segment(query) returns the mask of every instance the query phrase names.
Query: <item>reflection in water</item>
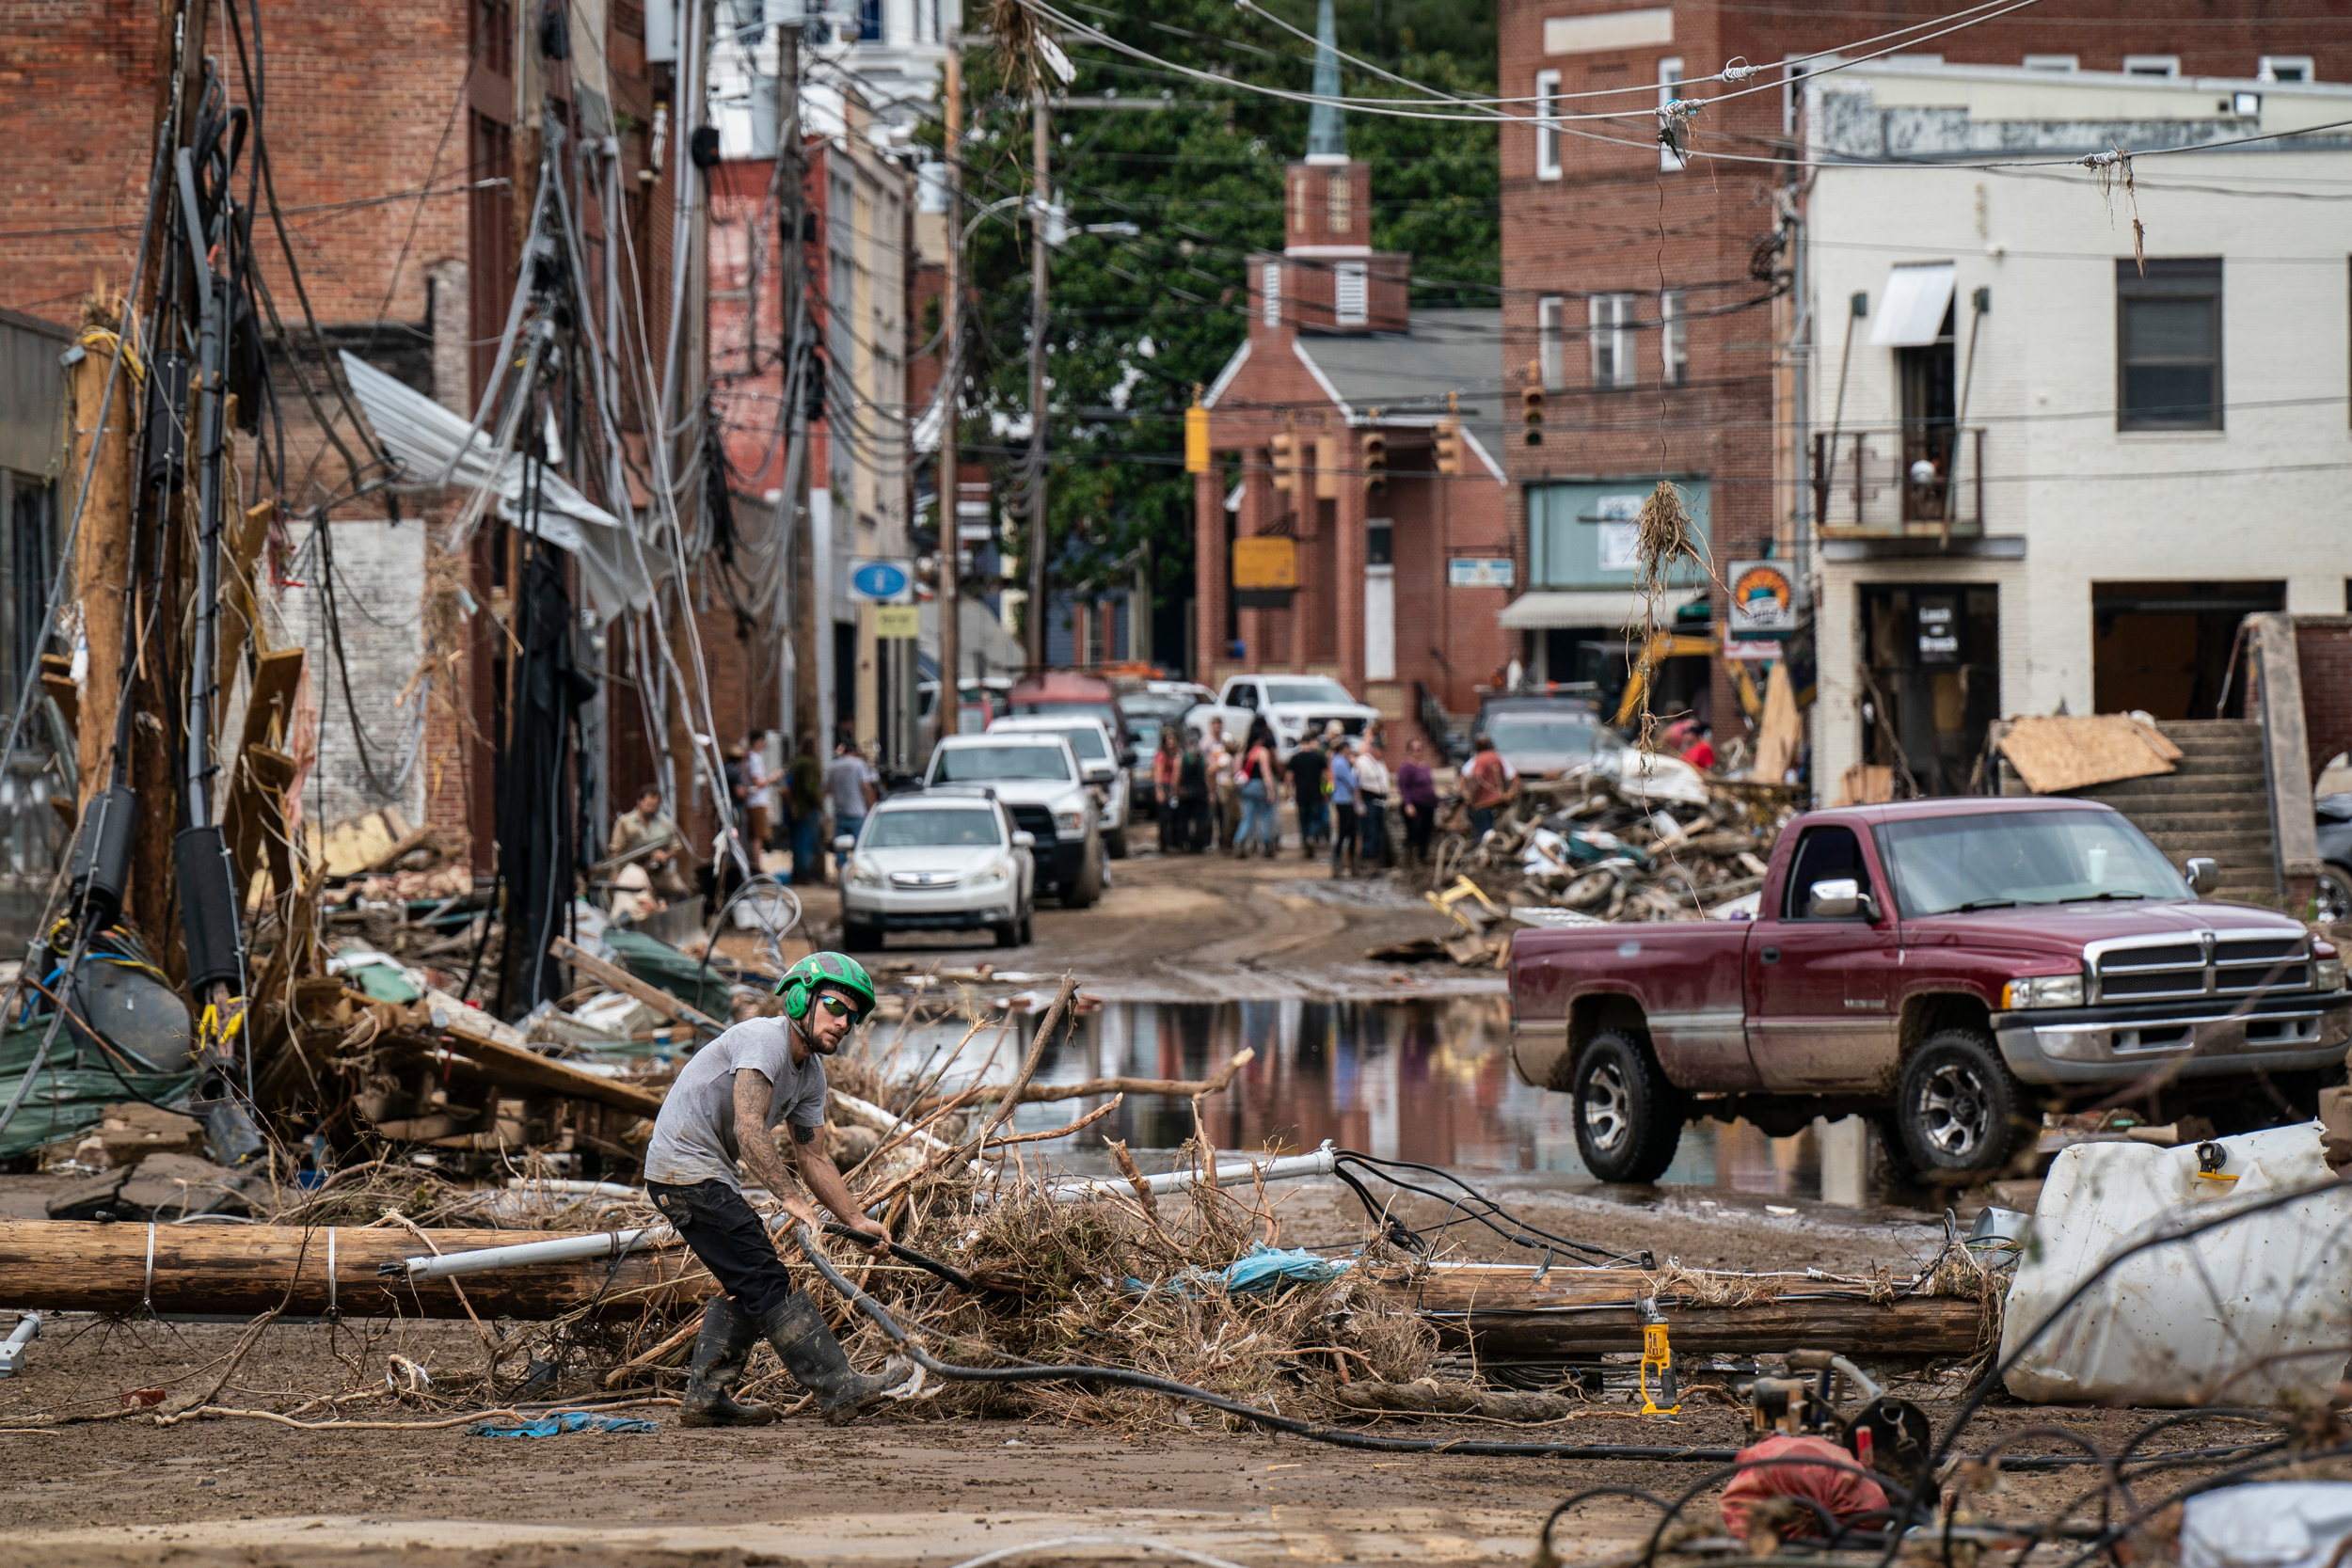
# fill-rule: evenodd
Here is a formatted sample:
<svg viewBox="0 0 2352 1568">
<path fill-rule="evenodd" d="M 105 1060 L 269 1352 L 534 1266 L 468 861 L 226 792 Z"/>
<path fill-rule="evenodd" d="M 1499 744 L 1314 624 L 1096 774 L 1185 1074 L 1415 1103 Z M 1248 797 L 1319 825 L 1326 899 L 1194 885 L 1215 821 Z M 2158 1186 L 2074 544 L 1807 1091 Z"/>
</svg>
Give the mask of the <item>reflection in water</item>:
<svg viewBox="0 0 2352 1568">
<path fill-rule="evenodd" d="M 1318 1003 L 1293 999 L 1226 1003 L 1114 1003 L 1080 1020 L 1072 1037 L 1043 1057 L 1036 1081 L 1049 1085 L 1109 1077 L 1200 1079 L 1245 1047 L 1256 1053 L 1230 1090 L 1203 1107 L 1211 1135 L 1222 1149 L 1311 1149 L 1327 1138 L 1342 1148 L 1466 1172 L 1543 1173 L 1591 1180 L 1577 1152 L 1567 1096 L 1526 1086 L 1510 1070 L 1508 1012 L 1503 999 L 1480 997 L 1374 1003 Z M 1771 1140 L 1751 1125 L 1699 1122 L 1689 1128 L 1664 1181 L 1772 1195 L 1820 1196 L 1819 1162 L 1811 1136 Z M 1056 1162 L 1076 1171 L 1106 1170 L 1100 1137 L 1122 1138 L 1137 1150 L 1175 1148 L 1192 1135 L 1191 1105 L 1181 1099 L 1130 1096 L 1118 1110 L 1068 1145 L 1050 1145 Z M 943 1080 L 951 1087 L 966 1082 L 986 1057 L 985 1077 L 1001 1082 L 1011 1077 L 1037 1019 L 1018 1014 L 1009 1028 L 982 1033 Z M 896 1072 L 937 1065 L 965 1031 L 943 1025 L 877 1033 L 876 1049 L 897 1048 Z M 1015 1127 L 1026 1132 L 1064 1125 L 1100 1105 L 1094 1099 L 1021 1106 Z"/>
</svg>

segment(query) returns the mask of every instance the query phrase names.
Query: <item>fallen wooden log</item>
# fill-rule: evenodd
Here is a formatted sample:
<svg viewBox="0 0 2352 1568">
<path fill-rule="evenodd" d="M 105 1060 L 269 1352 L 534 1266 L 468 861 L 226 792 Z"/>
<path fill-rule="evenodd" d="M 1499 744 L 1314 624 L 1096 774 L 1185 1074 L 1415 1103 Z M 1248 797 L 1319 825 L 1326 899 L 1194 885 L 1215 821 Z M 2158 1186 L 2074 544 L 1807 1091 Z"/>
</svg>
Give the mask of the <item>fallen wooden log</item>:
<svg viewBox="0 0 2352 1568">
<path fill-rule="evenodd" d="M 438 1248 L 444 1254 L 551 1239 L 563 1233 L 478 1229 L 427 1229 L 431 1247 L 407 1231 L 386 1227 L 206 1227 L 122 1223 L 0 1221 L 0 1308 L 246 1317 L 278 1307 L 289 1316 L 465 1318 L 468 1314 L 450 1280 L 407 1281 L 378 1276 L 377 1267 Z M 476 1314 L 541 1322 L 596 1303 L 599 1315 L 631 1316 L 650 1307 L 696 1307 L 714 1286 L 690 1254 L 675 1249 L 636 1251 L 623 1258 L 533 1265 L 466 1276 L 461 1282 Z"/>
<path fill-rule="evenodd" d="M 1639 1351 L 1643 1343 L 1636 1300 L 1654 1296 L 1677 1351 L 1744 1353 L 1807 1347 L 1874 1355 L 1951 1356 L 1973 1354 L 1992 1338 L 1998 1317 L 1975 1299 L 1915 1296 L 1874 1303 L 1865 1287 L 1802 1275 L 1684 1272 L 1663 1276 L 1634 1269 L 1556 1267 L 1539 1272 L 1524 1264 L 1438 1263 L 1415 1277 L 1401 1270 L 1372 1272 L 1364 1279 L 1379 1295 L 1431 1321 L 1449 1343 L 1472 1342 L 1485 1354 L 1547 1355 Z"/>
</svg>

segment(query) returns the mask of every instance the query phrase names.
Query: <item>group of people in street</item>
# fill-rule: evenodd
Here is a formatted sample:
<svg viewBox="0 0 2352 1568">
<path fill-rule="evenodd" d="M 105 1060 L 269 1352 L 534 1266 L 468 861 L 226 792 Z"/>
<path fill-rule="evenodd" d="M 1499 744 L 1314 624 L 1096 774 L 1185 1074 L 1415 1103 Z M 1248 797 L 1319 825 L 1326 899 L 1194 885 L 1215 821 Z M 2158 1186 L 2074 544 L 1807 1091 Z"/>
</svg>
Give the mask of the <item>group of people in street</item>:
<svg viewBox="0 0 2352 1568">
<path fill-rule="evenodd" d="M 1391 771 L 1381 726 L 1375 721 L 1352 738 L 1337 721 L 1306 736 L 1286 759 L 1279 756 L 1271 728 L 1262 717 L 1252 721 L 1245 736 L 1229 738 L 1221 718 L 1212 718 L 1204 736 L 1179 723 L 1163 727 L 1153 762 L 1162 853 L 1225 851 L 1239 857 L 1275 857 L 1280 848 L 1280 808 L 1286 798 L 1294 804 L 1302 858 L 1329 857 L 1333 877 L 1373 874 L 1395 863 L 1400 851 L 1391 829 L 1401 830 L 1402 854 L 1408 864 L 1426 861 L 1439 804 L 1427 747 L 1418 736 L 1407 741 L 1403 760 Z"/>
<path fill-rule="evenodd" d="M 780 771 L 767 763 L 768 733 L 755 731 L 725 751 L 724 777 L 739 828 L 749 849 L 789 852 L 793 884 L 823 883 L 828 855 L 839 865 L 848 859 L 829 847 L 833 836 L 856 836 L 882 792 L 881 776 L 855 744 L 846 739 L 836 743 L 832 759 L 819 764 L 816 736 L 804 736 Z M 650 894 L 672 904 L 694 895 L 700 865 L 674 817 L 663 809 L 661 785 L 649 779 L 637 792 L 634 808 L 616 816 L 608 846 L 608 864 L 618 870 L 632 864 L 644 867 Z M 834 832 L 824 832 L 829 816 Z"/>
</svg>

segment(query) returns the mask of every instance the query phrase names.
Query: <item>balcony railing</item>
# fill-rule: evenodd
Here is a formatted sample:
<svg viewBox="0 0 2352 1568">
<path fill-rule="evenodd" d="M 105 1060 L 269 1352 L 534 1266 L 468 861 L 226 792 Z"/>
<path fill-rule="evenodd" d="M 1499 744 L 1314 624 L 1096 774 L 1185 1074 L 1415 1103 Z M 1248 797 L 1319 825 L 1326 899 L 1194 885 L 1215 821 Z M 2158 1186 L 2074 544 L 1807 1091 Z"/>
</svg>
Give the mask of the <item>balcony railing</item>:
<svg viewBox="0 0 2352 1568">
<path fill-rule="evenodd" d="M 1817 526 L 1822 538 L 1976 537 L 1983 534 L 1983 428 L 1926 421 L 1898 426 L 1815 434 L 1812 481 Z"/>
</svg>

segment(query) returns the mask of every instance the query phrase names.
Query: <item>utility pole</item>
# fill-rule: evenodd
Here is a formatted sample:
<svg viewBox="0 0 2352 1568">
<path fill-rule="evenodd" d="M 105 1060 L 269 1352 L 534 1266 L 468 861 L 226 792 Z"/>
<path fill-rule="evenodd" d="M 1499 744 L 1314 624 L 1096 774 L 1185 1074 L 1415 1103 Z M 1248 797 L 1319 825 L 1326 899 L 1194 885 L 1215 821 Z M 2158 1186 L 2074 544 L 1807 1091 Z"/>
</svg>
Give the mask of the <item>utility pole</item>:
<svg viewBox="0 0 2352 1568">
<path fill-rule="evenodd" d="M 789 628 L 794 655 L 792 724 L 795 750 L 817 735 L 822 724 L 818 673 L 819 607 L 818 602 L 811 502 L 813 454 L 810 449 L 809 388 L 803 383 L 796 405 L 788 410 L 787 467 L 793 474 L 790 498 Z M 804 376 L 820 373 L 807 349 L 813 327 L 806 308 L 805 188 L 799 90 L 803 27 L 795 23 L 778 26 L 778 57 L 776 156 L 783 162 L 779 202 L 783 283 L 782 314 L 790 337 L 786 385 L 788 393 L 792 385 L 790 367 L 798 365 Z"/>
<path fill-rule="evenodd" d="M 90 490 L 76 540 L 74 581 L 82 610 L 87 666 L 77 730 L 78 810 L 112 783 L 125 610 L 122 593 L 131 577 L 130 434 L 136 421 L 135 384 L 119 377 L 110 403 L 104 394 L 119 351 L 100 340 L 87 344 L 72 370 L 72 388 L 76 413 L 71 475 L 90 474 Z M 119 318 L 103 285 L 96 285 L 85 308 L 84 321 L 118 328 L 127 340 L 136 331 L 133 322 Z M 92 446 L 98 449 L 95 467 L 88 462 Z M 101 408 L 106 409 L 106 426 L 100 428 Z"/>
<path fill-rule="evenodd" d="M 1051 199 L 1048 110 L 1041 80 L 1032 85 L 1033 188 L 1030 212 L 1032 237 L 1032 286 L 1029 382 L 1031 481 L 1027 497 L 1030 539 L 1027 553 L 1028 601 L 1025 626 L 1027 660 L 1032 673 L 1045 666 L 1046 562 L 1048 538 L 1045 368 L 1047 341 L 1048 230 Z"/>
<path fill-rule="evenodd" d="M 934 740 L 957 734 L 960 723 L 960 606 L 961 495 L 960 471 L 961 235 L 961 90 L 960 38 L 949 42 L 945 64 L 944 102 L 947 246 L 945 268 L 941 438 L 935 474 L 935 504 L 938 528 L 937 589 L 941 690 L 934 712 Z"/>
</svg>

